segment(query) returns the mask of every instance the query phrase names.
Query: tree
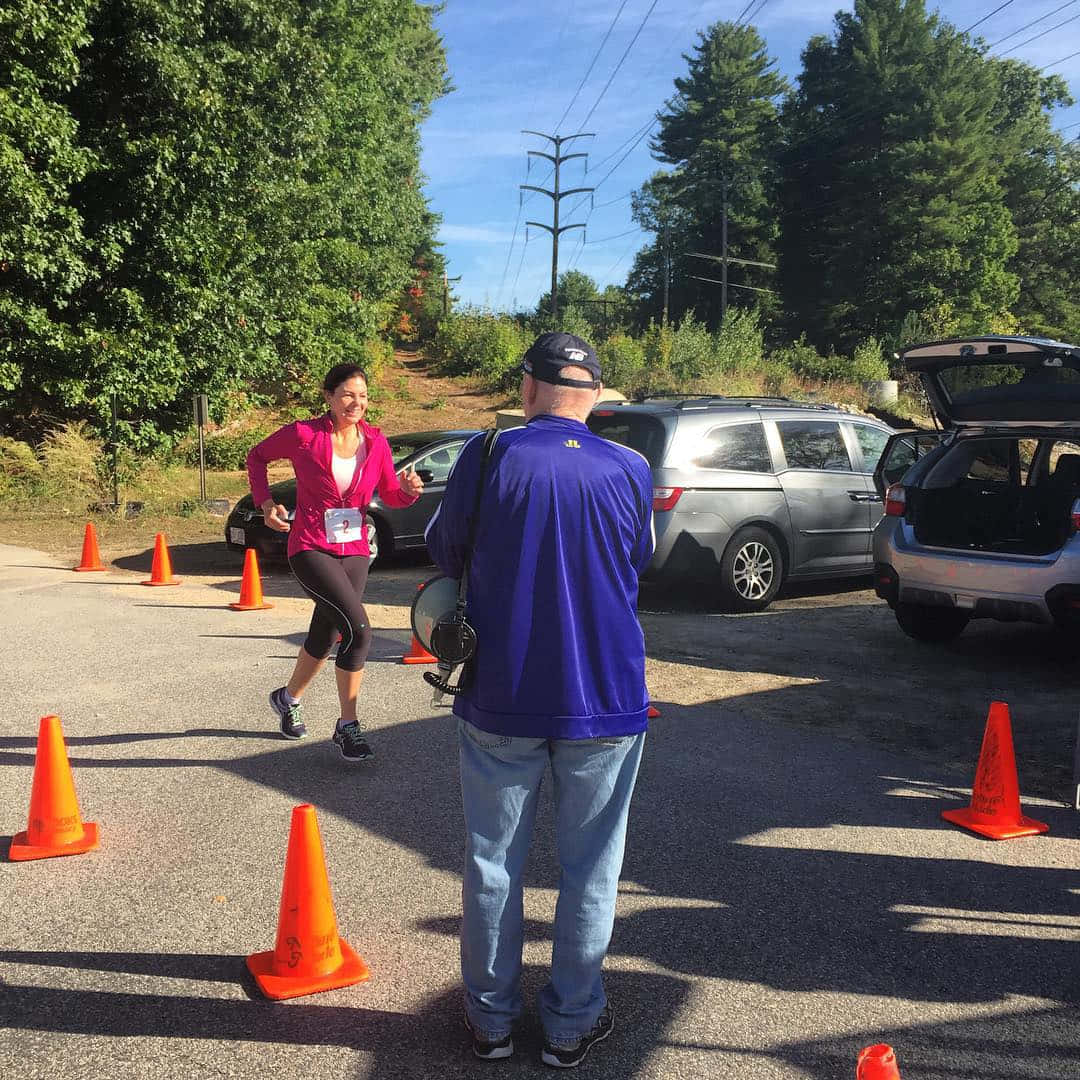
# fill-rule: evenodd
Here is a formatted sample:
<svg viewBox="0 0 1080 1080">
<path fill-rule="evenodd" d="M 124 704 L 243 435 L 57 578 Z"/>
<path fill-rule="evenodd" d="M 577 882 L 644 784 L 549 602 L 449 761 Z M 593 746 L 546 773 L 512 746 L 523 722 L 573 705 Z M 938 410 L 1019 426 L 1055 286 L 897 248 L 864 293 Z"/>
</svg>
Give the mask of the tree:
<svg viewBox="0 0 1080 1080">
<path fill-rule="evenodd" d="M 720 321 L 721 295 L 718 286 L 693 280 L 692 276 L 719 277 L 714 264 L 687 259 L 686 251 L 720 255 L 725 212 L 728 225 L 728 255 L 752 262 L 770 264 L 778 232 L 771 201 L 772 150 L 778 135 L 777 101 L 787 88 L 755 27 L 720 21 L 701 33 L 692 54 L 687 56 L 688 74 L 675 80 L 676 96 L 659 115 L 660 127 L 651 147 L 657 159 L 675 168 L 672 180 L 660 182 L 655 176 L 637 196 L 634 218 L 649 229 L 649 221 L 661 231 L 667 223 L 678 268 L 671 304 L 673 317 L 693 307 L 701 318 L 715 326 Z M 752 290 L 772 287 L 772 278 L 764 267 L 735 263 L 729 265 L 733 304 L 758 305 L 764 294 Z M 655 310 L 658 297 L 650 291 L 650 307 Z M 637 274 L 639 284 L 646 284 L 650 275 Z M 657 237 L 662 261 L 663 236 Z"/>
<path fill-rule="evenodd" d="M 837 13 L 834 38 L 814 37 L 804 50 L 798 88 L 783 110 L 784 143 L 780 151 L 782 220 L 779 279 L 792 332 L 806 331 L 815 346 L 849 351 L 860 339 L 893 334 L 908 312 L 928 312 L 949 303 L 958 331 L 980 331 L 1007 312 L 1017 295 L 1017 278 L 1009 266 L 1018 246 L 1003 190 L 1003 165 L 994 141 L 998 88 L 978 50 L 955 29 L 926 14 L 923 0 L 855 0 L 853 11 Z"/>
<path fill-rule="evenodd" d="M 1044 76 L 1030 66 L 1014 60 L 986 58 L 999 90 L 995 134 L 1004 167 L 1002 182 L 1017 238 L 1017 249 L 1008 267 L 1018 280 L 1019 292 L 1012 309 L 1020 327 L 1029 332 L 1076 342 L 1080 333 L 1080 309 L 1075 298 L 1075 283 L 1080 273 L 1080 148 L 1075 140 L 1066 140 L 1051 129 L 1051 110 L 1075 104 L 1061 76 Z"/>
<path fill-rule="evenodd" d="M 87 6 L 66 82 L 40 80 L 44 102 L 67 124 L 81 157 L 58 199 L 79 229 L 84 267 L 62 302 L 45 312 L 39 347 L 25 330 L 14 335 L 7 359 L 18 375 L 0 384 L 0 419 L 10 425 L 41 409 L 69 417 L 102 418 L 114 392 L 123 412 L 142 421 L 145 436 L 187 423 L 189 392 L 209 391 L 217 404 L 228 392 L 264 389 L 280 393 L 341 358 L 362 356 L 364 343 L 387 326 L 411 277 L 413 253 L 434 227 L 420 188 L 418 126 L 432 100 L 446 89 L 442 48 L 431 26 L 432 9 L 410 0 L 370 0 L 362 6 L 300 0 L 100 0 Z M 32 297 L 24 283 L 0 280 L 0 300 L 25 308 Z M 34 171 L 33 132 L 26 120 L 18 147 L 23 168 Z M 38 46 L 29 67 L 48 72 L 48 55 Z"/>
</svg>

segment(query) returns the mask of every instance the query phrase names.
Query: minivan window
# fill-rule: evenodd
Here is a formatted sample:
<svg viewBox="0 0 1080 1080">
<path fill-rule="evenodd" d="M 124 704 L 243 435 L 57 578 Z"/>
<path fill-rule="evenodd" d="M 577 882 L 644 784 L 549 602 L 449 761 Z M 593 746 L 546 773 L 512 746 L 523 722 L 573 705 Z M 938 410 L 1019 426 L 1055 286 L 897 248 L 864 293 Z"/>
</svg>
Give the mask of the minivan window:
<svg viewBox="0 0 1080 1080">
<path fill-rule="evenodd" d="M 652 468 L 661 466 L 666 437 L 664 425 L 654 417 L 645 414 L 620 412 L 606 409 L 591 413 L 585 422 L 592 432 L 604 438 L 628 447 L 636 451 L 646 458 Z"/>
<path fill-rule="evenodd" d="M 889 438 L 889 433 L 865 424 L 853 424 L 854 429 L 862 454 L 864 472 L 873 473 L 879 462 L 882 453 Z"/>
<path fill-rule="evenodd" d="M 831 471 L 852 471 L 852 465 L 838 423 L 827 421 L 779 421 L 777 426 L 789 468 Z"/>
<path fill-rule="evenodd" d="M 762 472 L 772 472 L 772 464 L 766 441 L 762 424 L 757 422 L 716 427 L 706 434 L 691 461 L 692 466 L 707 469 L 719 469 Z"/>
</svg>

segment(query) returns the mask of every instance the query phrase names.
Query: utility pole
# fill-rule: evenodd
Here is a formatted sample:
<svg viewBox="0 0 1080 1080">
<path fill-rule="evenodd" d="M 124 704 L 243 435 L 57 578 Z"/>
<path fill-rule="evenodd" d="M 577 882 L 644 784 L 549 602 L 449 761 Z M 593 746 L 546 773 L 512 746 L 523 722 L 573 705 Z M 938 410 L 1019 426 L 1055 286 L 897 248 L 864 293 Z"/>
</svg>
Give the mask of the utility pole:
<svg viewBox="0 0 1080 1080">
<path fill-rule="evenodd" d="M 449 313 L 449 281 L 457 282 L 461 280 L 461 274 L 453 278 L 448 278 L 446 271 L 444 271 L 443 280 L 443 315 L 445 319 Z"/>
<path fill-rule="evenodd" d="M 723 326 L 725 321 L 728 301 L 728 257 L 727 253 L 728 241 L 728 232 L 729 182 L 726 174 L 722 179 L 721 189 L 722 193 L 722 223 L 721 246 L 722 277 L 721 302 L 721 314 L 720 325 Z"/>
<path fill-rule="evenodd" d="M 662 260 L 663 270 L 663 295 L 662 326 L 667 327 L 669 316 L 670 259 L 670 225 L 666 219 L 663 225 L 663 256 Z"/>
<path fill-rule="evenodd" d="M 593 192 L 593 187 L 582 187 L 560 190 L 560 165 L 571 158 L 588 157 L 584 152 L 565 154 L 560 153 L 563 144 L 581 137 L 594 137 L 594 133 L 580 133 L 568 136 L 551 135 L 535 131 L 525 130 L 521 133 L 544 138 L 554 145 L 554 154 L 529 149 L 528 154 L 544 158 L 552 162 L 554 169 L 554 185 L 552 190 L 525 184 L 519 185 L 521 189 L 534 191 L 551 197 L 553 201 L 553 225 L 532 221 L 525 222 L 529 226 L 534 226 L 548 231 L 552 236 L 551 305 L 552 317 L 558 319 L 558 246 L 561 233 L 576 228 L 585 228 L 584 222 L 559 226 L 561 199 L 573 194 Z"/>
</svg>

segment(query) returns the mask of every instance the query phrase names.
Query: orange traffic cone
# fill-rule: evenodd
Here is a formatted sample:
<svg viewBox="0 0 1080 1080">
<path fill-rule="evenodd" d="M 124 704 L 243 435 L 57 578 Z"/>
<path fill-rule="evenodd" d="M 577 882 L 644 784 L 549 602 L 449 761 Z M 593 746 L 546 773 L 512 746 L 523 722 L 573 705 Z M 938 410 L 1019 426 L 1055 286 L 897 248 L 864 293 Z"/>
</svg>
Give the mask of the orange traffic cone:
<svg viewBox="0 0 1080 1080">
<path fill-rule="evenodd" d="M 648 708 L 647 715 L 647 719 L 654 719 L 660 717 L 661 715 L 660 711 L 652 705 L 650 704 Z"/>
<path fill-rule="evenodd" d="M 247 965 L 263 993 L 275 1001 L 347 986 L 368 979 L 371 974 L 366 964 L 339 935 L 326 869 L 315 809 L 310 803 L 293 807 L 284 875 L 275 950 L 247 956 Z"/>
<path fill-rule="evenodd" d="M 254 548 L 248 548 L 246 552 L 241 585 L 240 600 L 229 604 L 230 609 L 242 611 L 271 609 L 273 605 L 264 601 L 256 552 Z"/>
<path fill-rule="evenodd" d="M 99 551 L 95 528 L 92 522 L 88 522 L 85 527 L 81 563 L 74 570 L 80 572 L 103 571 L 107 569 L 102 563 Z"/>
<path fill-rule="evenodd" d="M 968 808 L 943 811 L 941 816 L 946 820 L 992 839 L 1005 839 L 1040 834 L 1050 830 L 1047 824 L 1025 817 L 1021 812 L 1018 781 L 1008 704 L 994 701 L 990 707 L 976 773 L 971 801 Z"/>
<path fill-rule="evenodd" d="M 171 563 L 164 533 L 157 533 L 155 539 L 155 547 L 152 566 L 151 580 L 142 581 L 142 585 L 153 586 L 180 585 L 180 580 L 173 577 Z"/>
<path fill-rule="evenodd" d="M 412 638 L 409 652 L 400 658 L 403 664 L 438 664 L 438 659 L 422 646 L 414 631 Z M 417 591 L 422 591 L 423 584 L 417 585 Z"/>
<path fill-rule="evenodd" d="M 81 822 L 71 769 L 67 756 L 59 718 L 54 714 L 41 718 L 30 802 L 28 829 L 13 837 L 9 851 L 10 861 L 25 861 L 86 852 L 99 844 L 97 824 Z"/>
<path fill-rule="evenodd" d="M 863 1048 L 857 1056 L 856 1080 L 901 1080 L 894 1049 L 886 1044 L 879 1044 Z"/>
</svg>

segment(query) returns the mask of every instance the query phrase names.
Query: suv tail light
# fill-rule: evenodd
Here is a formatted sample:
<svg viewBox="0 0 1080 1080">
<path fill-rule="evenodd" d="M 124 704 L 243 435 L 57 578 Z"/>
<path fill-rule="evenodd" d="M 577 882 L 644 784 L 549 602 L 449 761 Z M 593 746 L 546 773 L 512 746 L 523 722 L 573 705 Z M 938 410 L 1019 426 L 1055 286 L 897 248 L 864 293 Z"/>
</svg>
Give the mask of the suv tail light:
<svg viewBox="0 0 1080 1080">
<path fill-rule="evenodd" d="M 887 489 L 884 502 L 884 515 L 889 516 L 895 516 L 900 517 L 904 516 L 906 509 L 906 492 L 902 484 L 896 482 Z"/>
<path fill-rule="evenodd" d="M 1076 499 L 1072 507 L 1071 516 L 1072 528 L 1074 532 L 1080 532 L 1080 499 Z M 655 497 L 655 488 L 654 490 L 654 499 Z"/>
<path fill-rule="evenodd" d="M 653 503 L 652 507 L 654 512 L 663 511 L 669 511 L 674 508 L 682 494 L 684 489 L 679 487 L 653 487 Z"/>
</svg>

